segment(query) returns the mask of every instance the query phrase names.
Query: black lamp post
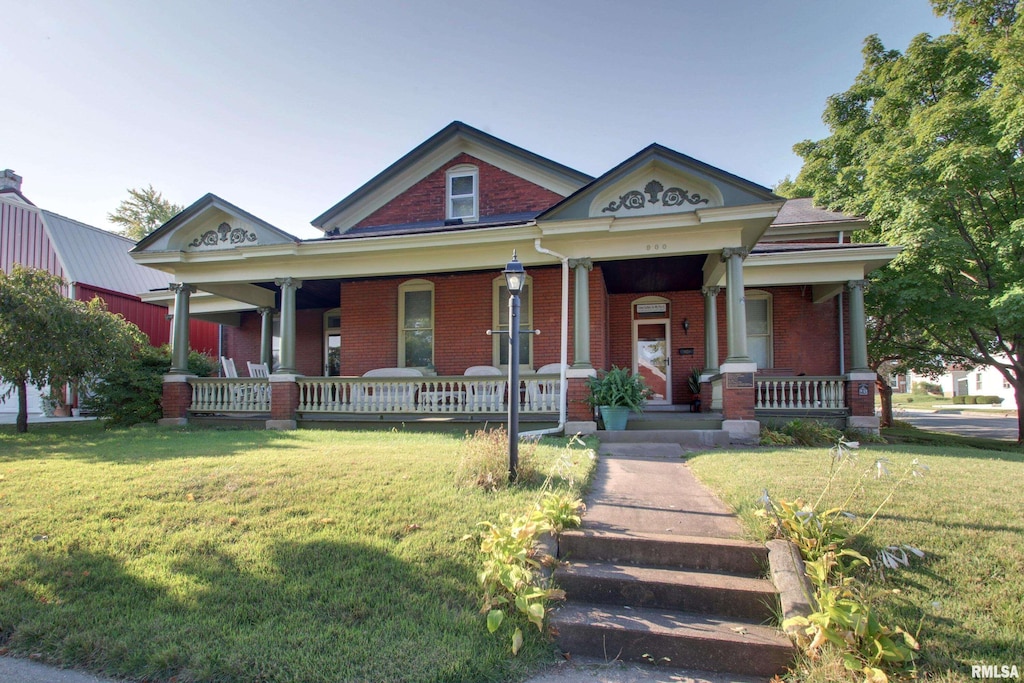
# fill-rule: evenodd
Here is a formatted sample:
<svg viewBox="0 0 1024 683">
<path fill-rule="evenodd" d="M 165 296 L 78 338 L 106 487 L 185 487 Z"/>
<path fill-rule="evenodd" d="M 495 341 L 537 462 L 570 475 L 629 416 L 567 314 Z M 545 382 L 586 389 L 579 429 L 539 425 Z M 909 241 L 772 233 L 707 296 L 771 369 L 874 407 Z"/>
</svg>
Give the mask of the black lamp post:
<svg viewBox="0 0 1024 683">
<path fill-rule="evenodd" d="M 509 391 L 508 414 L 509 464 L 509 482 L 515 482 L 517 478 L 518 458 L 519 404 L 520 400 L 519 383 L 520 327 L 520 296 L 526 280 L 525 271 L 514 250 L 512 259 L 503 271 L 509 293 Z"/>
</svg>

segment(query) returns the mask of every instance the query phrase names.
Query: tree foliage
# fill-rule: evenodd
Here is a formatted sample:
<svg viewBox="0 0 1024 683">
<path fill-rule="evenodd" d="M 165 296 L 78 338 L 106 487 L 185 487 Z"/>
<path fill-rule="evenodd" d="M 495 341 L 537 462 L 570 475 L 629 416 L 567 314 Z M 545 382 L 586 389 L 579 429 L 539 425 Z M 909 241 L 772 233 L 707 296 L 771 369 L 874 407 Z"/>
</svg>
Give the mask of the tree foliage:
<svg viewBox="0 0 1024 683">
<path fill-rule="evenodd" d="M 101 375 L 113 372 L 148 341 L 136 326 L 107 311 L 104 302 L 96 297 L 87 304 L 66 298 L 67 282 L 49 273 L 16 265 L 9 274 L 0 272 L 0 380 L 11 383 L 19 396 L 18 432 L 27 432 L 27 386 L 45 387 L 76 383 L 92 375 Z"/>
<path fill-rule="evenodd" d="M 154 422 L 161 417 L 162 377 L 169 372 L 171 360 L 171 349 L 166 345 L 160 348 L 147 347 L 121 365 L 116 372 L 104 376 L 92 385 L 89 406 L 94 413 L 106 419 L 109 427 L 122 427 L 147 422 Z M 215 362 L 198 352 L 191 351 L 189 357 L 189 374 L 200 376 L 210 376 L 216 367 Z"/>
<path fill-rule="evenodd" d="M 1024 398 L 1024 139 L 1024 5 L 1004 0 L 932 0 L 936 12 L 948 16 L 955 26 L 952 35 L 917 35 L 904 53 L 886 49 L 875 35 L 865 39 L 863 68 L 848 91 L 829 97 L 823 117 L 832 134 L 822 140 L 801 142 L 793 148 L 804 158 L 804 167 L 787 191 L 797 196 L 812 193 L 818 203 L 869 218 L 873 228 L 857 238 L 901 245 L 904 251 L 891 265 L 874 276 L 867 300 L 873 326 L 869 345 L 874 367 L 888 360 L 916 370 L 933 371 L 947 364 L 995 366 L 1016 390 L 1019 409 Z"/>
<path fill-rule="evenodd" d="M 139 241 L 165 223 L 184 208 L 165 199 L 159 191 L 149 185 L 145 188 L 128 189 L 129 198 L 122 201 L 116 210 L 108 214 L 108 220 L 121 227 L 120 235 Z"/>
</svg>

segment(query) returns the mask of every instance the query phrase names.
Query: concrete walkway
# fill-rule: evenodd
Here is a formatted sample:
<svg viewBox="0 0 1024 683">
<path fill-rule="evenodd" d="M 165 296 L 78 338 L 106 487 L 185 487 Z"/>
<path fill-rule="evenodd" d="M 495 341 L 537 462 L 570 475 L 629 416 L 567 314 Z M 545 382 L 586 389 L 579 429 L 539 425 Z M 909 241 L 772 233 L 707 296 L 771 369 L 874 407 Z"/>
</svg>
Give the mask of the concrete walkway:
<svg viewBox="0 0 1024 683">
<path fill-rule="evenodd" d="M 616 444 L 603 447 L 593 485 L 587 499 L 586 529 L 598 531 L 726 538 L 740 538 L 743 530 L 727 507 L 697 480 L 686 465 L 680 449 L 664 450 L 652 445 L 632 447 Z M 731 675 L 649 667 L 622 661 L 607 661 L 589 658 L 575 658 L 552 666 L 526 683 L 750 683 L 755 680 Z M 72 671 L 56 669 L 22 659 L 0 656 L 0 681 L 7 683 L 115 683 L 108 680 Z"/>
</svg>

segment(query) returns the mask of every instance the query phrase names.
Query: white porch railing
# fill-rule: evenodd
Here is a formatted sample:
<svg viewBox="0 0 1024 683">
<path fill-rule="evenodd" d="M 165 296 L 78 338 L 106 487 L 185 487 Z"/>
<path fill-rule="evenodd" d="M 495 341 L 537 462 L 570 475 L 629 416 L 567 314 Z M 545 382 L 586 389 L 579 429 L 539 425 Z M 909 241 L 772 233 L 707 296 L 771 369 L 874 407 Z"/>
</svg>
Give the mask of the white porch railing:
<svg viewBox="0 0 1024 683">
<path fill-rule="evenodd" d="M 807 411 L 845 408 L 845 380 L 840 377 L 820 377 L 802 376 L 796 377 L 767 376 L 755 378 L 755 409 Z"/>
<path fill-rule="evenodd" d="M 507 411 L 508 381 L 503 377 L 465 376 L 419 378 L 299 378 L 299 412 L 312 413 L 401 413 L 424 414 L 462 413 L 503 413 Z M 536 375 L 522 378 L 519 389 L 520 413 L 558 412 L 559 407 L 559 375 Z"/>
<path fill-rule="evenodd" d="M 270 411 L 271 401 L 270 380 L 262 378 L 195 378 L 189 380 L 192 390 L 192 400 L 190 408 L 191 412 L 230 412 L 261 413 Z"/>
</svg>

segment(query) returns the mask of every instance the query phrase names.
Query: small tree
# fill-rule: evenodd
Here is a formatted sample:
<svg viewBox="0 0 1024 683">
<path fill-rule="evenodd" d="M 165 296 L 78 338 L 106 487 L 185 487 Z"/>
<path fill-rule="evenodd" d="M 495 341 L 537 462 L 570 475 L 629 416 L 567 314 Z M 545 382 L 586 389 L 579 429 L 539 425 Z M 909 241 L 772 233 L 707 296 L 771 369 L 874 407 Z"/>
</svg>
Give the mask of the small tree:
<svg viewBox="0 0 1024 683">
<path fill-rule="evenodd" d="M 18 396 L 17 432 L 27 432 L 27 388 L 30 384 L 37 387 L 75 383 L 89 375 L 110 373 L 146 343 L 146 338 L 136 326 L 108 312 L 102 300 L 94 299 L 88 303 L 70 300 L 63 293 L 68 285 L 62 279 L 43 271 L 16 265 L 9 274 L 0 272 L 0 380 L 11 383 Z"/>
<path fill-rule="evenodd" d="M 161 417 L 162 377 L 169 371 L 171 359 L 170 347 L 166 345 L 160 348 L 145 347 L 131 359 L 122 364 L 116 371 L 100 377 L 91 386 L 90 408 L 98 415 L 105 418 L 109 427 L 123 427 L 146 422 L 153 422 Z M 189 356 L 189 374 L 208 377 L 216 367 L 215 361 L 192 350 Z"/>
<path fill-rule="evenodd" d="M 145 188 L 128 189 L 129 198 L 122 201 L 116 210 L 108 214 L 108 220 L 122 228 L 119 234 L 138 242 L 185 208 L 164 199 L 159 191 L 149 185 Z"/>
</svg>

